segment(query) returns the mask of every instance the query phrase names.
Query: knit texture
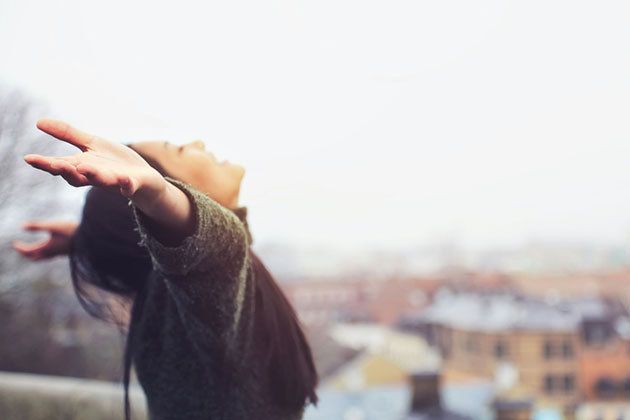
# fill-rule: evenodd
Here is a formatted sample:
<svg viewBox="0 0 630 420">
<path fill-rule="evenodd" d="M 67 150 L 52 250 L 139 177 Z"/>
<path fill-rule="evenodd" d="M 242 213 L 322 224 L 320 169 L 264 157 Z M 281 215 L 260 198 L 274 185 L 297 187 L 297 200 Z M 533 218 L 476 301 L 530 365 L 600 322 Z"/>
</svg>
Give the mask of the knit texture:
<svg viewBox="0 0 630 420">
<path fill-rule="evenodd" d="M 254 274 L 247 251 L 252 239 L 247 225 L 247 207 L 229 210 L 187 184 L 167 177 L 168 181 L 181 189 L 190 199 L 196 219 L 195 231 L 175 247 L 164 246 L 152 234 L 146 216 L 134 206 L 134 215 L 143 245 L 147 247 L 153 262 L 154 271 L 149 282 L 142 313 L 134 320 L 134 341 L 138 344 L 133 360 L 138 380 L 146 393 L 150 420 L 302 420 L 304 410 L 289 410 L 274 404 L 268 379 L 255 345 L 257 335 L 254 328 L 256 292 Z"/>
</svg>

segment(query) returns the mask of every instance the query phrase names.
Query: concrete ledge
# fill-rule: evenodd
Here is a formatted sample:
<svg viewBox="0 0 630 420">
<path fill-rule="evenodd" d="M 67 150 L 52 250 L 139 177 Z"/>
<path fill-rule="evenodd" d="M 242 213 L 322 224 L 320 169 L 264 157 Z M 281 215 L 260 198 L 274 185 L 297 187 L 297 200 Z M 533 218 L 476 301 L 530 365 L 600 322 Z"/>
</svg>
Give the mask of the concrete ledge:
<svg viewBox="0 0 630 420">
<path fill-rule="evenodd" d="M 40 375 L 20 374 L 0 372 L 0 411 L 3 420 L 115 420 L 124 418 L 123 409 L 123 400 L 124 396 L 122 385 L 109 382 Z M 132 419 L 137 420 L 143 420 L 147 419 L 146 410 L 146 401 L 141 388 L 137 385 L 131 385 L 130 390 L 130 398 L 132 409 Z"/>
</svg>

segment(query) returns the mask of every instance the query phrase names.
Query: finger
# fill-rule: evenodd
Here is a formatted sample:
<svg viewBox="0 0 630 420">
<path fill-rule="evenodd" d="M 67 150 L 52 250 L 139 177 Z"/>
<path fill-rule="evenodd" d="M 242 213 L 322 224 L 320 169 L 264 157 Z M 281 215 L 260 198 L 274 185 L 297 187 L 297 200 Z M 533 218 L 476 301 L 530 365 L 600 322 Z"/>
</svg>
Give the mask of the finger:
<svg viewBox="0 0 630 420">
<path fill-rule="evenodd" d="M 53 175 L 58 175 L 59 173 L 58 169 L 53 168 L 52 165 L 54 158 L 47 157 L 41 155 L 29 154 L 24 157 L 25 162 L 35 168 L 49 173 Z"/>
<path fill-rule="evenodd" d="M 90 184 L 92 185 L 104 187 L 112 187 L 118 185 L 118 179 L 111 170 L 105 169 L 100 169 L 94 166 L 87 164 L 81 164 L 76 167 L 78 173 L 86 177 Z"/>
<path fill-rule="evenodd" d="M 14 241 L 13 244 L 14 249 L 22 255 L 26 257 L 34 260 L 39 259 L 45 256 L 44 253 L 46 247 L 49 241 L 45 240 L 36 243 L 30 244 L 25 243 L 20 241 Z"/>
<path fill-rule="evenodd" d="M 123 196 L 128 198 L 132 197 L 135 193 L 137 189 L 137 184 L 131 177 L 124 175 L 119 178 L 118 183 L 120 187 L 120 191 Z"/>
<path fill-rule="evenodd" d="M 43 231 L 53 233 L 65 233 L 67 230 L 67 226 L 73 222 L 59 221 L 42 221 L 35 220 L 26 222 L 22 225 L 23 229 L 33 232 Z"/>
<path fill-rule="evenodd" d="M 44 231 L 49 232 L 54 228 L 55 224 L 54 222 L 32 221 L 23 223 L 22 228 L 27 231 L 34 232 Z"/>
<path fill-rule="evenodd" d="M 51 156 L 46 156 L 35 154 L 28 154 L 24 156 L 25 162 L 36 168 L 50 173 L 54 175 L 60 175 L 59 171 L 60 167 L 65 166 L 64 161 L 74 166 L 75 166 L 80 162 L 79 155 L 55 157 Z"/>
<path fill-rule="evenodd" d="M 83 154 L 82 153 L 78 153 L 78 154 L 70 156 L 64 156 L 56 157 L 56 159 L 62 160 L 69 163 L 74 166 L 77 166 L 81 161 L 81 156 L 83 156 Z"/>
<path fill-rule="evenodd" d="M 91 185 L 89 181 L 86 177 L 79 174 L 61 174 L 62 178 L 70 185 L 74 187 L 79 187 Z"/>
<path fill-rule="evenodd" d="M 50 165 L 54 170 L 58 170 L 60 175 L 71 185 L 75 187 L 85 186 L 91 184 L 86 176 L 79 173 L 75 167 L 75 166 L 66 161 L 62 159 L 57 159 Z"/>
<path fill-rule="evenodd" d="M 47 245 L 49 241 L 48 239 L 33 243 L 28 243 L 21 241 L 13 241 L 13 245 L 15 249 L 21 252 L 31 252 L 43 249 Z"/>
<path fill-rule="evenodd" d="M 77 147 L 84 151 L 88 149 L 94 142 L 95 136 L 84 132 L 62 121 L 47 118 L 41 119 L 37 122 L 37 128 L 46 133 L 60 140 L 64 141 Z"/>
</svg>

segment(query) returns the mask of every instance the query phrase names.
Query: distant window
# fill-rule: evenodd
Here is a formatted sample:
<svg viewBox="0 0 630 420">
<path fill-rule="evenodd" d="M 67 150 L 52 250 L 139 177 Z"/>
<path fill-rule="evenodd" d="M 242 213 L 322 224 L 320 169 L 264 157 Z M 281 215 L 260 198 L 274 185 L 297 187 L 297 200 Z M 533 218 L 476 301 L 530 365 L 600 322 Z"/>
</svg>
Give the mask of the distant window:
<svg viewBox="0 0 630 420">
<path fill-rule="evenodd" d="M 571 358 L 574 356 L 573 347 L 571 341 L 565 341 L 562 346 L 562 354 L 564 358 Z"/>
<path fill-rule="evenodd" d="M 570 392 L 574 391 L 575 387 L 575 379 L 574 375 L 570 374 L 569 375 L 565 375 L 563 379 L 563 387 L 565 391 Z"/>
<path fill-rule="evenodd" d="M 591 343 L 600 343 L 605 341 L 607 336 L 605 328 L 603 326 L 597 325 L 598 326 L 593 326 L 590 332 L 588 341 Z"/>
<path fill-rule="evenodd" d="M 508 355 L 508 350 L 507 345 L 506 343 L 502 341 L 498 341 L 495 346 L 495 357 L 498 359 L 503 359 L 507 357 Z"/>
<path fill-rule="evenodd" d="M 554 379 L 553 375 L 546 375 L 544 378 L 544 388 L 546 393 L 552 393 L 554 390 Z"/>
<path fill-rule="evenodd" d="M 616 385 L 614 381 L 608 378 L 601 378 L 596 382 L 595 386 L 595 390 L 598 396 L 602 398 L 610 398 L 615 396 L 616 392 Z"/>
<path fill-rule="evenodd" d="M 551 359 L 554 355 L 554 350 L 553 343 L 549 341 L 545 341 L 543 350 L 545 359 Z"/>
</svg>

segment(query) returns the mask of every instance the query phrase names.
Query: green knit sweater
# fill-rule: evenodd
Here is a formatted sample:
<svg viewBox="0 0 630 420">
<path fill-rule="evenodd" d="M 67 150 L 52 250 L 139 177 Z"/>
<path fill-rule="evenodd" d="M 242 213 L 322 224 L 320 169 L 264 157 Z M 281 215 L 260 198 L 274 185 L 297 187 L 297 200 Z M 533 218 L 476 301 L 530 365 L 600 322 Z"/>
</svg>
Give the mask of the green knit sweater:
<svg viewBox="0 0 630 420">
<path fill-rule="evenodd" d="M 137 344 L 133 360 L 138 379 L 146 394 L 150 420 L 297 420 L 302 418 L 304 410 L 289 410 L 274 404 L 269 383 L 262 361 L 263 357 L 257 353 L 257 333 L 254 327 L 256 312 L 255 280 L 247 250 L 252 241 L 247 222 L 247 207 L 240 207 L 231 211 L 189 185 L 170 178 L 166 179 L 179 188 L 190 198 L 196 218 L 195 231 L 175 247 L 165 246 L 152 236 L 146 216 L 134 206 L 134 214 L 143 245 L 147 247 L 153 261 L 154 271 L 149 284 L 143 309 L 133 322 L 133 338 Z"/>
</svg>

